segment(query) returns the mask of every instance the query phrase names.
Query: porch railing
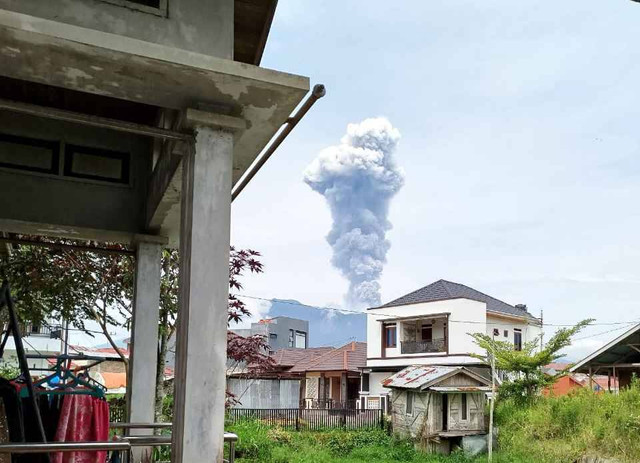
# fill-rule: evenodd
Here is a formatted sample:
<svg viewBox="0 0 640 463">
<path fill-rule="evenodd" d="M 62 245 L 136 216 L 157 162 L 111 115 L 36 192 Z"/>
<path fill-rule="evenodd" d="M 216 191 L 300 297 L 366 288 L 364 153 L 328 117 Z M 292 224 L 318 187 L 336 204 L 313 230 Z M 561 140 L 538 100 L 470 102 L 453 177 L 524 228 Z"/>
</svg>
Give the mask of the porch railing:
<svg viewBox="0 0 640 463">
<path fill-rule="evenodd" d="M 435 339 L 431 341 L 405 341 L 401 342 L 401 353 L 404 354 L 431 353 L 446 352 L 446 339 Z"/>
</svg>

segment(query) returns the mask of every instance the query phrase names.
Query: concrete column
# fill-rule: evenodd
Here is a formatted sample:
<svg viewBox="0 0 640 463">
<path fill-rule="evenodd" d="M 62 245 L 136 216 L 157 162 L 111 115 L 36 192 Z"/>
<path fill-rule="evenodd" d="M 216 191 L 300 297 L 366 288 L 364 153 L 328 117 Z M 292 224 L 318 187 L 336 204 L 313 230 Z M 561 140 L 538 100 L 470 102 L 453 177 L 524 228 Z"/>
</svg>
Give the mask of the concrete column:
<svg viewBox="0 0 640 463">
<path fill-rule="evenodd" d="M 229 260 L 230 212 L 232 177 L 233 137 L 231 133 L 222 129 L 195 123 L 196 139 L 194 152 L 184 157 L 182 163 L 183 174 L 182 185 L 180 253 L 180 303 L 177 334 L 172 457 L 172 463 L 222 462 L 224 425 L 226 378 L 226 351 Z"/>
<path fill-rule="evenodd" d="M 340 379 L 341 393 L 340 401 L 343 403 L 344 408 L 346 408 L 348 389 L 348 377 L 346 372 L 343 372 Z"/>
<path fill-rule="evenodd" d="M 136 255 L 132 325 L 131 346 L 128 384 L 129 404 L 129 421 L 137 423 L 143 422 L 150 423 L 154 422 L 156 370 L 157 366 L 159 306 L 162 246 L 157 243 L 139 242 L 137 246 Z M 137 447 L 133 453 L 134 462 L 140 461 L 145 452 L 150 452 L 152 448 L 145 448 Z M 132 436 L 137 431 L 149 432 L 149 430 L 131 430 Z"/>
</svg>

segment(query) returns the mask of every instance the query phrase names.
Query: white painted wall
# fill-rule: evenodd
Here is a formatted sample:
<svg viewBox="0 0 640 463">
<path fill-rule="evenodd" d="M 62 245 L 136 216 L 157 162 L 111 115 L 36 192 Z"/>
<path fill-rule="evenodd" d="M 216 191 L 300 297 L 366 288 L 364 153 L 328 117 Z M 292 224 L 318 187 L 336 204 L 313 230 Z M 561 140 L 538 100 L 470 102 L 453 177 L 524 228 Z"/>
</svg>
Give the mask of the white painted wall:
<svg viewBox="0 0 640 463">
<path fill-rule="evenodd" d="M 522 333 L 522 343 L 533 341 L 543 332 L 541 327 L 532 323 L 527 323 L 523 320 L 511 319 L 507 317 L 497 317 L 489 313 L 487 317 L 486 334 L 489 336 L 493 337 L 494 329 L 498 329 L 499 335 L 494 338 L 499 341 L 507 341 L 513 344 L 514 340 L 514 333 L 515 329 L 520 329 Z M 504 332 L 507 331 L 507 336 L 505 337 Z"/>
<path fill-rule="evenodd" d="M 367 327 L 367 353 L 368 359 L 377 359 L 381 357 L 382 335 L 381 322 L 396 317 L 428 316 L 434 314 L 449 313 L 449 354 L 455 354 L 480 353 L 478 348 L 467 333 L 472 332 L 485 332 L 486 316 L 486 303 L 465 299 L 455 299 L 453 300 L 439 301 L 379 309 L 375 309 L 368 312 Z M 387 349 L 386 357 L 393 357 L 400 356 L 399 344 L 401 340 L 402 330 L 398 330 L 398 349 Z M 437 356 L 440 354 L 431 354 Z"/>
</svg>

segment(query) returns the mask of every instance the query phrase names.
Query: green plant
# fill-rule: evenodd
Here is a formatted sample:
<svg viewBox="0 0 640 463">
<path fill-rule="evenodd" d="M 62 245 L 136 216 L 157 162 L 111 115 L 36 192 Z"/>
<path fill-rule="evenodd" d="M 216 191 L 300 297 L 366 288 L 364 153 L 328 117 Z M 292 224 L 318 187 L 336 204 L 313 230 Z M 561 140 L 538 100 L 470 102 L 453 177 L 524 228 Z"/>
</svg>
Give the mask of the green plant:
<svg viewBox="0 0 640 463">
<path fill-rule="evenodd" d="M 0 365 L 0 378 L 11 379 L 16 378 L 20 373 L 20 371 L 16 364 L 6 362 L 2 362 Z"/>
<path fill-rule="evenodd" d="M 485 355 L 471 354 L 475 357 L 489 365 L 494 361 L 497 370 L 513 374 L 504 382 L 499 391 L 500 396 L 526 402 L 534 399 L 540 392 L 544 388 L 566 373 L 565 370 L 554 376 L 548 376 L 543 372 L 542 367 L 551 363 L 563 356 L 560 351 L 571 345 L 571 338 L 591 323 L 593 319 L 587 319 L 580 322 L 573 327 L 560 329 L 553 335 L 544 348 L 540 349 L 540 337 L 521 346 L 521 350 L 517 350 L 511 342 L 499 341 L 484 333 L 469 333 L 475 343 L 485 351 Z"/>
</svg>

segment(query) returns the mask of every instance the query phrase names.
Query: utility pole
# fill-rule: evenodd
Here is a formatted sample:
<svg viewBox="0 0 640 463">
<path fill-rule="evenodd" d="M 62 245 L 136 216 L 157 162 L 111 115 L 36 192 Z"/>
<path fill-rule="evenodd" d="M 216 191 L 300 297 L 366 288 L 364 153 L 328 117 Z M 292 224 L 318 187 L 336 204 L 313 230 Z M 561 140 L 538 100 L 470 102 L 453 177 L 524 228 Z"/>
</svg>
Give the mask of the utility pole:
<svg viewBox="0 0 640 463">
<path fill-rule="evenodd" d="M 494 407 L 496 394 L 495 387 L 495 357 L 493 353 L 490 352 L 488 353 L 491 357 L 491 387 L 490 410 L 489 424 L 488 445 L 488 462 L 492 463 L 493 430 Z"/>
<path fill-rule="evenodd" d="M 541 309 L 540 324 L 541 331 L 540 342 L 540 350 L 542 351 L 544 348 L 544 330 L 543 313 L 543 309 Z"/>
</svg>

